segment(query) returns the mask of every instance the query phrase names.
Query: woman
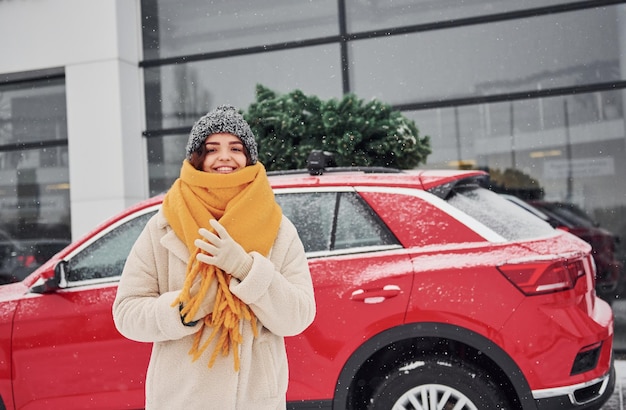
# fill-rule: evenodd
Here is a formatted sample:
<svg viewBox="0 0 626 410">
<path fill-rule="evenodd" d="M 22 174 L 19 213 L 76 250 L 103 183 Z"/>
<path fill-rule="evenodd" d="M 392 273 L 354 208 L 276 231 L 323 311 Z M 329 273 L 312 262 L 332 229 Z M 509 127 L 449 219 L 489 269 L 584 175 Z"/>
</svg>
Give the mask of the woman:
<svg viewBox="0 0 626 410">
<path fill-rule="evenodd" d="M 146 380 L 146 409 L 285 409 L 288 379 L 288 369 L 284 337 L 298 334 L 308 327 L 315 315 L 315 302 L 310 274 L 303 246 L 293 225 L 283 214 L 275 199 L 262 164 L 257 161 L 257 146 L 250 127 L 233 106 L 223 105 L 199 119 L 191 130 L 180 175 L 164 198 L 162 209 L 149 221 L 131 251 L 122 274 L 113 308 L 114 321 L 120 333 L 131 340 L 154 343 Z"/>
</svg>

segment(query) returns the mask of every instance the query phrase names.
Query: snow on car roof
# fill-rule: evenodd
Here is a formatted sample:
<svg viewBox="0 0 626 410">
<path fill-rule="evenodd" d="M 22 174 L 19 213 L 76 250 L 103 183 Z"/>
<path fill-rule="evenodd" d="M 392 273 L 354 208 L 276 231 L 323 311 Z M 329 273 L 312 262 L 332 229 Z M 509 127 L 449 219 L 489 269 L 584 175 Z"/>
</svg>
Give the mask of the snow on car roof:
<svg viewBox="0 0 626 410">
<path fill-rule="evenodd" d="M 280 175 L 270 175 L 269 179 L 273 188 L 325 186 L 343 186 L 350 185 L 371 186 L 378 185 L 400 187 L 412 187 L 427 190 L 435 186 L 442 185 L 461 179 L 487 175 L 485 172 L 477 170 L 464 171 L 456 170 L 405 170 L 393 173 L 365 172 L 358 170 L 343 170 L 339 172 L 330 172 L 319 175 L 310 175 L 306 172 Z"/>
</svg>

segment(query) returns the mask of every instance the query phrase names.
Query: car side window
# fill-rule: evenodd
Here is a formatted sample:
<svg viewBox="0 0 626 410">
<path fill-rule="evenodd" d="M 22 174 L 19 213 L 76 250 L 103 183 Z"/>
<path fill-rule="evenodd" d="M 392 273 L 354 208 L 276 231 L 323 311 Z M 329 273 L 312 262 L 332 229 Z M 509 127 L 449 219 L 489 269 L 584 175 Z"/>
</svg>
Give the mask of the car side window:
<svg viewBox="0 0 626 410">
<path fill-rule="evenodd" d="M 309 192 L 305 193 L 293 193 L 276 195 L 276 199 L 281 207 L 284 214 L 296 227 L 306 252 L 312 252 L 325 251 L 329 250 L 331 237 L 331 231 L 333 220 L 337 193 L 331 192 Z"/>
<path fill-rule="evenodd" d="M 133 245 L 148 221 L 157 211 L 153 211 L 139 216 L 128 221 L 110 231 L 73 257 L 68 262 L 67 278 L 69 282 L 74 282 L 93 279 L 107 278 L 121 275 L 127 257 Z"/>
<path fill-rule="evenodd" d="M 387 227 L 358 194 L 349 192 L 344 192 L 340 194 L 337 216 L 336 230 L 333 249 L 343 249 L 387 245 L 393 245 L 398 243 Z"/>
<path fill-rule="evenodd" d="M 306 252 L 316 252 L 334 250 L 339 250 L 386 245 L 397 245 L 398 241 L 368 205 L 354 192 L 305 192 L 295 193 L 276 194 L 276 198 L 284 213 L 295 225 L 302 241 Z"/>
</svg>

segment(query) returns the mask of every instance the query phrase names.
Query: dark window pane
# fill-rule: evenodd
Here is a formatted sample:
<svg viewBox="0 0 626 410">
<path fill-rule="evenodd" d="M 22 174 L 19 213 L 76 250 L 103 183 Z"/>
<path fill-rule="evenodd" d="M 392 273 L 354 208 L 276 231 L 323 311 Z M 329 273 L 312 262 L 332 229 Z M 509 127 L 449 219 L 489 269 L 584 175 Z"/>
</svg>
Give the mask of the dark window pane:
<svg viewBox="0 0 626 410">
<path fill-rule="evenodd" d="M 286 93 L 298 89 L 307 94 L 312 94 L 324 99 L 341 97 L 342 91 L 341 77 L 337 75 L 340 62 L 339 46 L 334 44 L 244 56 L 232 57 L 178 65 L 169 65 L 158 68 L 146 70 L 146 83 L 147 101 L 153 101 L 148 107 L 149 128 L 154 129 L 186 126 L 190 127 L 199 117 L 220 104 L 229 103 L 245 110 L 255 99 L 256 85 L 260 84 L 279 93 Z M 159 100 L 161 105 L 155 104 Z"/>
<path fill-rule="evenodd" d="M 4 86 L 0 86 L 0 146 L 11 144 L 36 142 L 52 140 L 67 140 L 67 128 L 65 84 L 63 79 L 26 82 Z M 0 158 L 0 169 L 3 163 Z"/>
<path fill-rule="evenodd" d="M 626 72 L 620 69 L 619 57 L 623 48 L 619 40 L 618 6 L 608 7 L 479 25 L 358 41 L 350 43 L 351 67 L 351 83 L 356 94 L 373 97 L 394 104 L 421 101 L 433 101 L 464 97 L 491 95 L 530 90 L 537 90 L 623 80 Z"/>
<path fill-rule="evenodd" d="M 144 58 L 153 59 L 190 54 L 194 54 L 280 43 L 284 43 L 288 39 L 293 41 L 334 35 L 338 34 L 338 15 L 337 2 L 333 0 L 282 0 L 264 1 L 242 0 L 221 1 L 187 0 L 168 1 L 164 0 L 142 0 Z"/>
<path fill-rule="evenodd" d="M 70 202 L 67 137 L 67 122 L 64 78 L 10 82 L 0 85 L 0 243 L 0 283 L 20 281 L 69 243 L 71 239 Z"/>
<path fill-rule="evenodd" d="M 522 2 L 517 0 L 491 1 L 419 0 L 384 0 L 376 1 L 346 0 L 346 9 L 349 31 L 354 32 L 378 29 L 455 20 L 470 17 L 482 16 L 492 14 L 516 11 L 559 4 L 570 3 L 572 0 L 526 0 Z"/>
<path fill-rule="evenodd" d="M 415 121 L 421 133 L 431 136 L 432 153 L 425 168 L 459 168 L 478 167 L 490 170 L 492 174 L 513 170 L 520 175 L 525 175 L 527 179 L 510 180 L 509 187 L 540 189 L 546 200 L 573 202 L 585 209 L 592 209 L 622 206 L 626 184 L 624 163 L 621 159 L 626 155 L 624 139 L 623 101 L 621 91 L 609 91 L 545 98 L 409 112 L 405 114 Z M 537 181 L 533 187 L 523 185 L 531 180 Z"/>
<path fill-rule="evenodd" d="M 168 190 L 172 184 L 179 176 L 185 154 L 185 149 L 189 135 L 170 135 L 147 138 L 150 195 L 153 196 L 162 193 Z"/>
<path fill-rule="evenodd" d="M 67 159 L 67 146 L 37 149 L 0 152 L 0 222 L 0 228 L 10 232 L 12 237 L 21 240 L 43 237 L 53 238 L 45 232 L 55 232 L 54 239 L 70 239 L 70 202 L 69 179 Z"/>
</svg>

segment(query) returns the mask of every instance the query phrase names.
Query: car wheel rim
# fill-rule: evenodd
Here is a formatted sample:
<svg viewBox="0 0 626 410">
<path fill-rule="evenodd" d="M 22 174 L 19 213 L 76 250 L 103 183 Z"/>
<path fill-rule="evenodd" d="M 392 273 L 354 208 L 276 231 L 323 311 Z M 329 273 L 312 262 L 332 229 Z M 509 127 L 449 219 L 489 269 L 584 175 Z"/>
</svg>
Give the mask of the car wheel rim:
<svg viewBox="0 0 626 410">
<path fill-rule="evenodd" d="M 469 398 L 457 390 L 449 386 L 437 384 L 428 384 L 415 387 L 404 393 L 393 405 L 392 410 L 479 410 Z"/>
</svg>

